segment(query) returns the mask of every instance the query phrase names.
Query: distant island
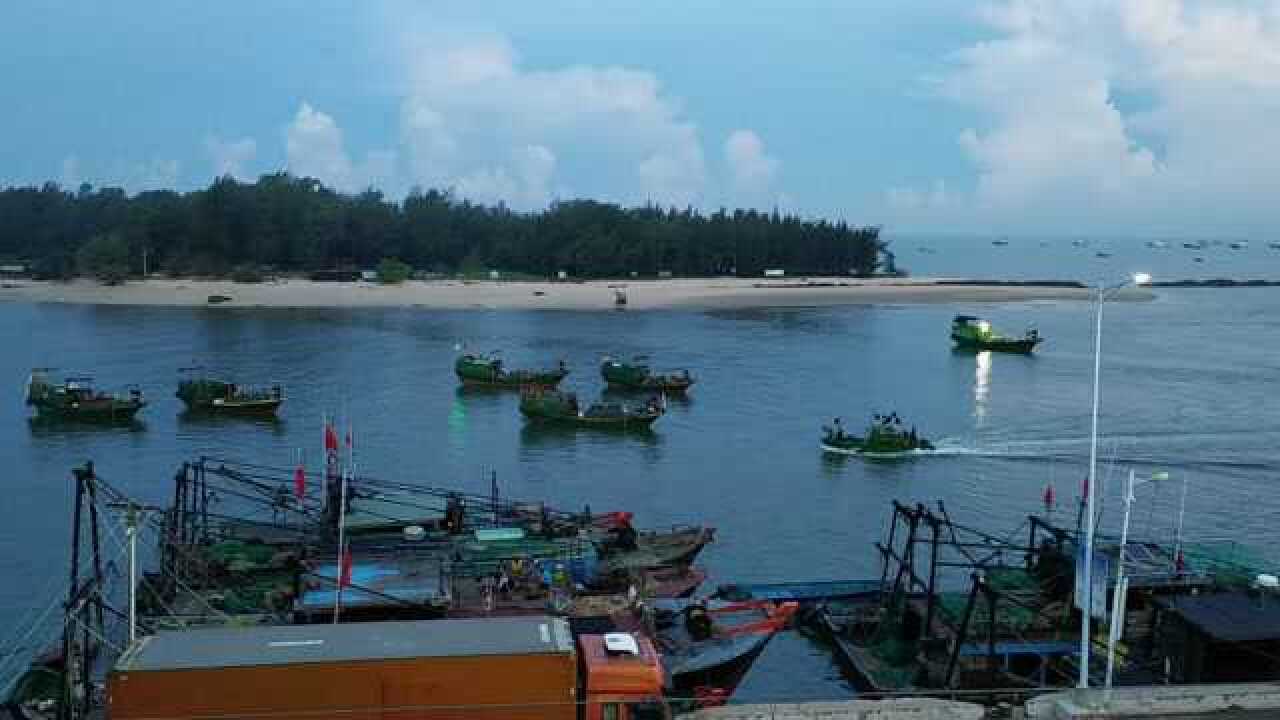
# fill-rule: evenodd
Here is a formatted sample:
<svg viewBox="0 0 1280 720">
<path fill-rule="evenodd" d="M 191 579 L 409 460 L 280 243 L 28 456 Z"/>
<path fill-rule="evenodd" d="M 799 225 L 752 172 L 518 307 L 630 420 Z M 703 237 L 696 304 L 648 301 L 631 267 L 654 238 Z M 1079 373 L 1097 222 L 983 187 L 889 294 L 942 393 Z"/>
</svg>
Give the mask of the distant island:
<svg viewBox="0 0 1280 720">
<path fill-rule="evenodd" d="M 221 176 L 204 189 L 184 193 L 166 190 L 127 194 L 122 188 L 81 186 L 73 192 L 51 182 L 42 186 L 10 187 L 0 191 L 0 263 L 21 263 L 41 280 L 93 275 L 109 283 L 157 271 L 175 277 L 221 277 L 253 282 L 268 274 L 371 269 L 387 262 L 393 276 L 479 274 L 499 271 L 506 277 L 545 278 L 665 277 L 756 276 L 777 267 L 789 274 L 869 276 L 894 267 L 878 228 L 755 210 L 720 210 L 707 214 L 690 208 L 630 207 L 590 200 L 557 201 L 542 211 L 523 212 L 461 200 L 447 190 L 414 190 L 401 202 L 390 201 L 374 188 L 355 195 L 340 193 L 314 179 L 276 172 L 249 184 Z"/>
</svg>

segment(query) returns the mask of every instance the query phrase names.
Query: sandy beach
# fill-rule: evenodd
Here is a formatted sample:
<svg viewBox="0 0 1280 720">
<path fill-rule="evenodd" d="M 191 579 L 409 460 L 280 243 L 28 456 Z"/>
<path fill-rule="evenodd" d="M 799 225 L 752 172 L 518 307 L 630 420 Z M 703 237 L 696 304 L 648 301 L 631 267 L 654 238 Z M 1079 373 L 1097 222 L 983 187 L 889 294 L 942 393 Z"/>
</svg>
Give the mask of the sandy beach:
<svg viewBox="0 0 1280 720">
<path fill-rule="evenodd" d="M 12 281 L 0 286 L 0 301 L 44 303 L 202 307 L 219 308 L 417 307 L 433 309 L 556 310 L 614 310 L 615 288 L 623 288 L 628 300 L 627 310 L 685 309 L 698 310 L 847 305 L 852 304 L 985 303 L 1090 299 L 1089 289 L 1066 287 L 960 284 L 935 278 L 853 279 L 846 278 L 764 279 L 729 278 L 570 282 L 465 281 L 457 280 L 410 281 L 400 285 L 318 282 L 293 278 L 257 284 L 221 281 L 152 279 L 111 287 L 84 280 L 67 283 Z M 1142 300 L 1155 297 L 1151 290 L 1127 290 L 1121 299 Z M 211 305 L 209 296 L 227 296 L 231 300 Z"/>
</svg>

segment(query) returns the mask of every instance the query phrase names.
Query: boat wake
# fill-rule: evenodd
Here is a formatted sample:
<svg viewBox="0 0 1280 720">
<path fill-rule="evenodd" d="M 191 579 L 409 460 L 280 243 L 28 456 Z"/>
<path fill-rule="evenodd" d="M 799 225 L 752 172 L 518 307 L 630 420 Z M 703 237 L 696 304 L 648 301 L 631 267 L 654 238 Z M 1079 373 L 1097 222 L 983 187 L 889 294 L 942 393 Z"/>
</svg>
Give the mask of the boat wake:
<svg viewBox="0 0 1280 720">
<path fill-rule="evenodd" d="M 1069 438 L 1006 442 L 986 445 L 972 445 L 958 438 L 948 438 L 939 441 L 933 450 L 916 450 L 914 454 L 924 456 L 942 456 L 1002 459 L 1025 462 L 1086 462 L 1088 458 L 1088 438 Z M 1262 458 L 1236 457 L 1230 458 L 1187 458 L 1185 450 L 1164 454 L 1158 451 L 1146 455 L 1113 453 L 1108 449 L 1100 448 L 1100 461 L 1108 463 L 1130 464 L 1165 468 L 1280 471 L 1280 461 Z M 1126 443 L 1126 438 L 1107 437 L 1105 446 L 1117 444 L 1122 448 Z"/>
</svg>

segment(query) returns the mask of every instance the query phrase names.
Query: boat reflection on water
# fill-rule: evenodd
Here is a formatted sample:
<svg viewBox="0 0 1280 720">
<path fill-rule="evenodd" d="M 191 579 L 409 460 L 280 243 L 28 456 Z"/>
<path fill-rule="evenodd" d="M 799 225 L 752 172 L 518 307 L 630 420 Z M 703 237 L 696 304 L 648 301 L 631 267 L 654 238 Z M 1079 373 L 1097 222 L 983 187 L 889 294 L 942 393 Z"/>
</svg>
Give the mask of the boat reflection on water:
<svg viewBox="0 0 1280 720">
<path fill-rule="evenodd" d="M 145 422 L 136 418 L 123 419 L 116 421 L 79 421 L 60 418 L 38 417 L 27 418 L 28 425 L 31 434 L 36 436 L 45 435 L 78 434 L 125 432 L 140 432 L 145 431 L 147 427 Z"/>
<path fill-rule="evenodd" d="M 648 427 L 584 427 L 551 423 L 527 422 L 522 428 L 520 434 L 521 444 L 526 447 L 540 447 L 549 448 L 571 446 L 583 443 L 597 444 L 619 442 L 635 443 L 646 446 L 659 447 L 663 436 Z"/>
<path fill-rule="evenodd" d="M 186 410 L 178 414 L 178 425 L 185 430 L 197 430 L 207 428 L 257 426 L 271 430 L 274 435 L 284 435 L 287 422 L 275 415 L 232 415 L 194 410 Z"/>
<path fill-rule="evenodd" d="M 987 413 L 990 390 L 990 381 L 992 357 L 992 351 L 981 351 L 976 354 L 975 358 L 974 403 L 974 414 L 979 426 L 983 426 Z"/>
</svg>

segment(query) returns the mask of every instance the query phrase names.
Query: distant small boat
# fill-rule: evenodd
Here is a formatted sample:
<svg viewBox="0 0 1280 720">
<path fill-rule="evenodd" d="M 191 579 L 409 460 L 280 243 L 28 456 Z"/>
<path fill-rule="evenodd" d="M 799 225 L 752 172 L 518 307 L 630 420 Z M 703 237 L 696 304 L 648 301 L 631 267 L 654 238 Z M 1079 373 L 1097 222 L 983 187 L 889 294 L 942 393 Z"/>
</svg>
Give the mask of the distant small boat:
<svg viewBox="0 0 1280 720">
<path fill-rule="evenodd" d="M 1072 241 L 1072 246 L 1079 248 L 1088 247 L 1088 241 L 1084 240 L 1077 239 Z"/>
<path fill-rule="evenodd" d="M 189 410 L 222 414 L 249 415 L 274 415 L 284 400 L 284 391 L 278 383 L 267 386 L 252 386 L 219 379 L 200 376 L 193 376 L 182 379 L 175 395 L 185 403 Z"/>
<path fill-rule="evenodd" d="M 664 414 L 664 407 L 656 400 L 652 399 L 642 405 L 611 402 L 599 402 L 582 409 L 575 394 L 556 391 L 541 387 L 530 387 L 523 390 L 519 407 L 520 412 L 531 421 L 552 422 L 582 427 L 629 429 L 646 429 Z"/>
<path fill-rule="evenodd" d="M 1280 242 L 1272 242 L 1268 244 L 1269 248 L 1274 249 L 1280 249 Z"/>
<path fill-rule="evenodd" d="M 556 387 L 570 371 L 562 360 L 556 368 L 531 370 L 523 369 L 506 369 L 501 358 L 495 353 L 480 355 L 467 353 L 459 357 L 455 363 L 455 373 L 463 385 L 511 388 L 522 388 L 527 386 L 548 387 Z"/>
<path fill-rule="evenodd" d="M 1190 249 L 1197 250 L 1204 249 L 1205 246 L 1203 242 L 1186 242 L 1181 245 L 1185 249 Z"/>
<path fill-rule="evenodd" d="M 837 417 L 832 426 L 825 426 L 820 446 L 825 453 L 862 456 L 871 459 L 898 459 L 907 457 L 921 450 L 931 450 L 935 447 L 930 441 L 918 435 L 915 428 L 906 429 L 895 413 L 890 415 L 875 415 L 864 436 L 860 437 L 846 433 Z"/>
<path fill-rule="evenodd" d="M 649 391 L 684 396 L 695 381 L 688 370 L 680 370 L 662 374 L 652 372 L 646 358 L 640 356 L 628 363 L 606 357 L 601 364 L 601 376 L 611 389 Z"/>
<path fill-rule="evenodd" d="M 957 315 L 953 320 L 951 331 L 951 338 L 957 347 L 971 350 L 1019 353 L 1031 353 L 1042 340 L 1037 330 L 1028 330 L 1022 338 L 1005 336 L 993 330 L 989 322 L 973 316 Z"/>
<path fill-rule="evenodd" d="M 1166 241 L 1156 240 L 1146 242 L 1146 247 L 1153 249 L 1163 249 L 1169 247 L 1169 243 Z"/>
<path fill-rule="evenodd" d="M 1099 251 L 1095 253 L 1095 257 L 1104 259 L 1112 257 L 1112 253 Z"/>
<path fill-rule="evenodd" d="M 1247 249 L 1249 243 L 1240 241 L 1229 243 L 1229 248 L 1239 250 L 1242 249 Z"/>
<path fill-rule="evenodd" d="M 39 417 L 92 422 L 111 422 L 130 421 L 146 404 L 141 391 L 136 388 L 129 388 L 127 393 L 110 394 L 96 390 L 90 377 L 69 377 L 60 385 L 50 381 L 47 368 L 33 370 L 27 384 L 26 404 L 35 408 Z"/>
<path fill-rule="evenodd" d="M 992 245 L 995 246 L 1001 247 L 1009 245 L 1008 240 L 1001 239 L 1003 240 L 996 240 L 992 241 Z"/>
<path fill-rule="evenodd" d="M 1199 263 L 1203 263 L 1204 262 L 1204 258 L 1199 256 L 1193 258 L 1193 262 Z"/>
</svg>

